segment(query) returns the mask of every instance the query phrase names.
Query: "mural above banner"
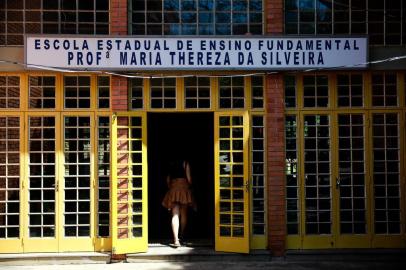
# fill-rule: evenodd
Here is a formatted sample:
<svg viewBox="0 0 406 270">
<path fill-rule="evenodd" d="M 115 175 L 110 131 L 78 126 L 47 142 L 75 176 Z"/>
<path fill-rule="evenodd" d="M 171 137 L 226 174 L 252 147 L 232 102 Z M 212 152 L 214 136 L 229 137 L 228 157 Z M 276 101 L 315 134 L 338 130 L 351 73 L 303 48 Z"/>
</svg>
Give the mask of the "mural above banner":
<svg viewBox="0 0 406 270">
<path fill-rule="evenodd" d="M 354 69 L 367 67 L 367 38 L 358 38 L 300 37 L 296 38 L 286 37 L 206 37 L 169 37 L 101 37 L 93 36 L 85 37 L 41 36 L 27 36 L 25 44 L 25 58 L 28 68 L 34 68 L 40 66 L 81 70 L 204 70 L 285 70 L 317 68 L 343 69 L 348 68 Z"/>
</svg>

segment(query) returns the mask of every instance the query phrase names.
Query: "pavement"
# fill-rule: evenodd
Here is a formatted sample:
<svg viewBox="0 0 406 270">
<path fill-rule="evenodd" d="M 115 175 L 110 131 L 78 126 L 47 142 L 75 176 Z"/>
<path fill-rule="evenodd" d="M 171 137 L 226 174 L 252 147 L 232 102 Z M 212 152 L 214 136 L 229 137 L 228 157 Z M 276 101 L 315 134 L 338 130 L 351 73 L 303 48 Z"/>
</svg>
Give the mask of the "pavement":
<svg viewBox="0 0 406 270">
<path fill-rule="evenodd" d="M 267 262 L 243 262 L 223 261 L 221 262 L 160 262 L 138 263 L 124 263 L 102 264 L 59 265 L 46 265 L 24 266 L 0 266 L 0 269 L 15 270 L 101 270 L 187 270 L 225 270 L 229 269 L 248 270 L 258 269 L 281 270 L 311 270 L 315 269 L 341 270 L 345 269 L 358 270 L 390 270 L 394 269 L 405 270 L 406 266 L 405 262 L 388 261 L 374 262 L 369 262 L 361 261 L 357 262 L 351 261 L 344 261 L 320 262 L 316 261 L 302 262 L 275 261 Z"/>
<path fill-rule="evenodd" d="M 350 249 L 330 251 L 326 250 L 296 251 L 288 251 L 285 257 L 273 257 L 268 250 L 254 250 L 249 254 L 241 254 L 216 252 L 211 248 L 197 247 L 184 247 L 175 249 L 161 245 L 150 247 L 147 253 L 127 254 L 127 262 L 110 263 L 110 257 L 108 253 L 37 253 L 15 254 L 0 254 L 0 270 L 96 270 L 204 270 L 226 270 L 230 269 L 245 270 L 263 269 L 276 270 L 379 270 L 406 270 L 406 249 L 385 250 L 381 249 L 368 249 L 364 250 Z"/>
</svg>

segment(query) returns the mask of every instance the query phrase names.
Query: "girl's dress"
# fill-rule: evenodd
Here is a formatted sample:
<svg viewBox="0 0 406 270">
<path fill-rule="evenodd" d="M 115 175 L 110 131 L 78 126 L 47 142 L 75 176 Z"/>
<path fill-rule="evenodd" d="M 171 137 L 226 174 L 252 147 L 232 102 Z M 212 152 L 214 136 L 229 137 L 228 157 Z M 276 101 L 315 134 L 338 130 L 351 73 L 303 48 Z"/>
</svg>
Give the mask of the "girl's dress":
<svg viewBox="0 0 406 270">
<path fill-rule="evenodd" d="M 163 198 L 162 205 L 169 210 L 173 208 L 174 204 L 179 204 L 191 206 L 193 208 L 195 208 L 195 201 L 193 197 L 192 193 L 190 189 L 190 185 L 187 179 L 186 170 L 186 161 L 179 161 L 171 164 L 169 174 L 170 180 L 169 189 Z"/>
</svg>

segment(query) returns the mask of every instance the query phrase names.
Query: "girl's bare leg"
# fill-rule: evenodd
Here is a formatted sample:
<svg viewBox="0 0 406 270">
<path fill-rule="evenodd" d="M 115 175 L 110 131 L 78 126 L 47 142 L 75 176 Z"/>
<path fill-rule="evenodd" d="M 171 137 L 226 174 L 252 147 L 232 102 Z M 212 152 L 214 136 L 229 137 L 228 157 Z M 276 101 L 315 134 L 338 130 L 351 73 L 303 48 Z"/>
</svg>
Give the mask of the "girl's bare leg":
<svg viewBox="0 0 406 270">
<path fill-rule="evenodd" d="M 179 232 L 179 220 L 180 208 L 179 204 L 175 204 L 173 208 L 172 209 L 172 221 L 171 221 L 173 236 L 174 240 L 174 244 L 179 244 L 179 240 L 178 236 Z"/>
</svg>

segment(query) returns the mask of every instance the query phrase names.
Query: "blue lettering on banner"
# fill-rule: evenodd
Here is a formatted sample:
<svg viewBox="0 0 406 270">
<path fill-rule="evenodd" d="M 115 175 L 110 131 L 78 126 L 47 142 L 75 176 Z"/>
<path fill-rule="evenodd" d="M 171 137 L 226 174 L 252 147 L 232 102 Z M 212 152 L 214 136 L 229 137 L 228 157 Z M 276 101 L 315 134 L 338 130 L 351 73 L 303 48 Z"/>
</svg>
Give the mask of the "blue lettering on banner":
<svg viewBox="0 0 406 270">
<path fill-rule="evenodd" d="M 44 46 L 45 50 L 49 50 L 50 49 L 49 40 L 45 40 L 44 42 Z"/>
<path fill-rule="evenodd" d="M 60 47 L 59 42 L 60 44 L 59 40 L 56 39 L 55 41 L 54 39 L 53 46 L 55 50 L 59 50 Z"/>
<path fill-rule="evenodd" d="M 212 67 L 216 69 L 260 69 L 324 67 L 348 66 L 347 62 L 357 67 L 366 67 L 361 64 L 367 62 L 366 55 L 366 41 L 359 38 L 211 38 L 135 38 L 128 37 L 120 38 L 111 38 L 93 37 L 85 38 L 81 37 L 73 38 L 36 37 L 31 40 L 30 46 L 27 50 L 35 53 L 27 54 L 27 62 L 34 65 L 49 65 L 45 61 L 51 59 L 52 66 L 58 67 L 87 68 L 116 68 L 153 69 L 168 68 L 172 69 Z"/>
<path fill-rule="evenodd" d="M 120 52 L 119 62 L 120 66 L 152 66 L 150 65 L 157 66 L 161 66 L 162 64 L 162 60 L 161 53 L 159 52 L 154 52 L 156 53 L 151 52 L 145 53 L 147 52 Z"/>
<path fill-rule="evenodd" d="M 40 50 L 41 49 L 40 45 L 40 41 L 41 40 L 37 39 L 35 41 L 35 50 Z"/>
<path fill-rule="evenodd" d="M 80 66 L 89 65 L 87 66 L 95 65 L 99 66 L 101 60 L 102 52 L 98 52 L 94 53 L 90 52 L 85 53 L 81 52 L 75 52 L 69 51 L 67 56 L 68 58 L 68 65 L 75 65 Z M 71 62 L 74 61 L 73 63 Z"/>
</svg>

